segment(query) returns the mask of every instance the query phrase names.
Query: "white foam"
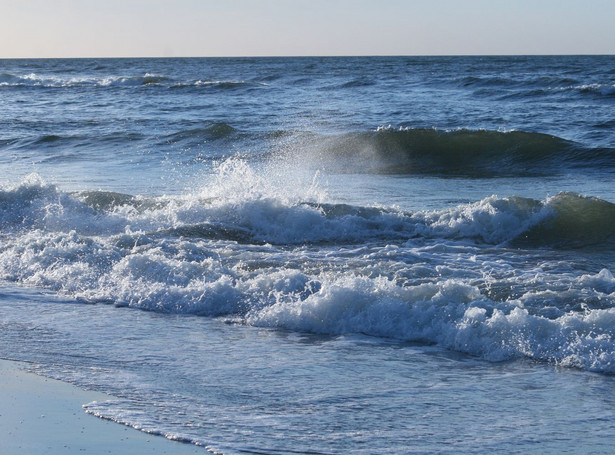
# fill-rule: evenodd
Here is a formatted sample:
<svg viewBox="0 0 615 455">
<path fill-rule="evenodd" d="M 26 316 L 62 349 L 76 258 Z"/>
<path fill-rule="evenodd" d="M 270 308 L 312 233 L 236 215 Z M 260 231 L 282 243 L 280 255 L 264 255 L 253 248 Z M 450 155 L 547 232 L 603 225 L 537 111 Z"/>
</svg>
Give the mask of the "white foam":
<svg viewBox="0 0 615 455">
<path fill-rule="evenodd" d="M 483 241 L 494 245 L 512 238 L 554 212 L 549 203 L 517 198 L 501 199 L 493 196 L 478 202 L 439 211 L 407 213 L 374 208 L 327 205 L 319 201 L 323 196 L 316 180 L 262 174 L 241 161 L 223 162 L 217 180 L 189 195 L 148 199 L 137 197 L 102 209 L 86 204 L 87 196 L 66 193 L 32 175 L 19 185 L 0 190 L 0 222 L 3 242 L 0 246 L 0 278 L 54 290 L 77 299 L 108 302 L 161 312 L 228 316 L 254 325 L 330 334 L 356 333 L 433 343 L 495 361 L 523 356 L 598 371 L 615 372 L 615 308 L 615 278 L 607 268 L 595 273 L 573 273 L 566 264 L 550 258 L 549 251 L 485 249 Z M 246 234 L 249 241 L 244 245 L 224 236 L 234 230 Z M 198 235 L 189 236 L 190 230 L 171 231 L 183 227 L 194 227 Z M 207 237 L 210 228 L 222 236 Z"/>
<path fill-rule="evenodd" d="M 483 296 L 478 288 L 458 280 L 448 280 L 415 286 L 401 287 L 382 277 L 371 279 L 355 276 L 331 276 L 324 279 L 320 290 L 303 300 L 280 303 L 250 313 L 247 320 L 252 324 L 329 334 L 360 333 L 412 341 L 433 342 L 445 347 L 495 361 L 526 357 L 584 369 L 606 372 L 615 372 L 615 309 L 568 312 L 554 319 L 533 315 L 525 307 L 522 299 L 503 302 L 494 302 Z"/>
<path fill-rule="evenodd" d="M 438 234 L 444 237 L 479 239 L 487 243 L 498 244 L 515 238 L 529 228 L 554 215 L 553 210 L 532 200 L 518 197 L 501 199 L 494 195 L 475 203 L 444 210 L 433 211 L 425 213 L 419 212 L 414 217 L 422 220 L 425 235 L 433 236 Z"/>
</svg>

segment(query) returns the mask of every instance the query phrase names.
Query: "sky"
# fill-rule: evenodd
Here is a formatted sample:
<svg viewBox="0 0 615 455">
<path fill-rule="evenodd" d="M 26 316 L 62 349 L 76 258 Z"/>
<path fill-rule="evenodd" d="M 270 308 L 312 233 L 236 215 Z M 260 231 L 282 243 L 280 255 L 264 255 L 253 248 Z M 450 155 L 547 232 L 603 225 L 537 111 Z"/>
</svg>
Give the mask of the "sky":
<svg viewBox="0 0 615 455">
<path fill-rule="evenodd" d="M 148 0 L 0 0 L 0 58 L 191 56 L 400 55 L 587 54 L 615 54 L 615 0 Z"/>
</svg>

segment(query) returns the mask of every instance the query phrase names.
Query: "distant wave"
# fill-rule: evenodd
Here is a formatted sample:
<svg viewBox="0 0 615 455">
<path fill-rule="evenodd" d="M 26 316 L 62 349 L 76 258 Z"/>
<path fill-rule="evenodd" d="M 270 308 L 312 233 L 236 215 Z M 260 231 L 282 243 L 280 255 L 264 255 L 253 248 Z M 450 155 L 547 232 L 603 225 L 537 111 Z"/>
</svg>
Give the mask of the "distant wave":
<svg viewBox="0 0 615 455">
<path fill-rule="evenodd" d="M 195 139 L 208 139 L 212 140 L 223 139 L 238 133 L 238 130 L 230 125 L 220 122 L 222 123 L 212 123 L 203 125 L 203 126 L 182 130 L 172 134 L 165 136 L 164 140 L 172 142 Z"/>
<path fill-rule="evenodd" d="M 506 98 L 523 97 L 529 97 L 557 95 L 565 95 L 574 94 L 582 96 L 592 96 L 601 99 L 605 98 L 607 99 L 615 96 L 615 84 L 592 83 L 590 84 L 585 84 L 549 86 L 548 87 L 526 91 L 513 92 L 507 95 Z"/>
<path fill-rule="evenodd" d="M 8 86 L 17 84 L 23 79 L 21 78 L 8 73 L 0 73 L 0 87 L 4 86 Z"/>
<path fill-rule="evenodd" d="M 546 175 L 576 168 L 591 168 L 615 171 L 615 150 L 608 148 L 590 148 L 549 134 L 519 131 L 504 132 L 488 130 L 443 130 L 416 128 L 412 129 L 380 128 L 373 132 L 361 132 L 325 137 L 314 137 L 308 141 L 304 140 L 301 146 L 313 165 L 342 172 L 403 174 L 483 177 L 538 175 Z"/>
<path fill-rule="evenodd" d="M 46 134 L 7 139 L 0 142 L 0 146 L 15 150 L 24 150 L 31 151 L 56 149 L 59 157 L 64 156 L 69 149 L 79 148 L 82 153 L 73 155 L 76 161 L 82 160 L 86 160 L 102 145 L 125 145 L 135 141 L 143 140 L 145 136 L 139 133 L 124 131 L 118 131 L 114 132 L 108 132 L 100 136 L 66 135 Z M 38 157 L 44 161 L 55 160 L 55 155 L 47 153 Z M 33 159 L 31 155 L 29 159 Z"/>
<path fill-rule="evenodd" d="M 65 152 L 67 148 L 78 147 L 83 150 L 82 155 L 84 159 L 88 156 L 88 150 L 93 152 L 102 145 L 107 146 L 111 144 L 121 146 L 128 146 L 136 141 L 141 141 L 147 139 L 145 135 L 136 132 L 122 131 L 108 132 L 100 136 L 64 135 L 46 134 L 17 138 L 10 138 L 0 141 L 0 146 L 12 149 L 31 150 L 54 148 L 61 154 Z M 156 140 L 161 144 L 192 142 L 197 144 L 206 141 L 212 141 L 221 140 L 233 137 L 239 138 L 244 137 L 242 133 L 232 126 L 222 122 L 216 123 L 205 123 L 201 126 L 197 126 L 172 133 L 151 138 Z M 53 158 L 53 155 L 45 155 L 45 159 Z"/>
<path fill-rule="evenodd" d="M 579 92 L 587 93 L 596 94 L 609 97 L 615 96 L 615 84 L 603 84 L 593 83 L 595 84 L 590 84 L 578 86 L 571 87 L 571 89 L 581 91 Z"/>
<path fill-rule="evenodd" d="M 374 85 L 375 85 L 375 81 L 367 79 L 354 79 L 352 80 L 344 83 L 339 87 L 342 88 L 347 88 L 366 87 Z"/>
<path fill-rule="evenodd" d="M 475 89 L 476 94 L 496 97 L 500 99 L 510 99 L 539 98 L 547 96 L 563 95 L 567 94 L 588 95 L 599 97 L 610 97 L 615 96 L 615 85 L 611 82 L 586 82 L 576 78 L 554 76 L 550 77 L 542 76 L 537 78 L 523 79 L 511 79 L 500 76 L 465 76 L 457 79 L 452 83 L 464 89 Z"/>
<path fill-rule="evenodd" d="M 521 84 L 519 80 L 514 80 L 499 76 L 465 76 L 456 80 L 457 84 L 463 87 L 489 87 L 496 86 L 500 87 L 505 86 L 509 87 L 512 86 L 518 86 Z"/>
<path fill-rule="evenodd" d="M 160 75 L 147 73 L 142 76 L 124 77 L 103 79 L 102 85 L 120 84 L 121 85 L 160 85 L 164 83 L 171 82 L 173 79 Z"/>
<path fill-rule="evenodd" d="M 236 79 L 219 79 L 213 78 L 185 79 L 147 72 L 139 75 L 106 74 L 94 75 L 63 75 L 34 73 L 24 74 L 5 73 L 0 73 L 0 88 L 6 89 L 24 87 L 59 88 L 99 87 L 116 88 L 157 87 L 165 89 L 195 89 L 226 90 L 255 89 L 268 87 L 270 82 L 279 81 L 280 75 L 263 76 L 259 79 L 254 78 L 246 80 Z M 543 76 L 524 79 L 513 79 L 498 75 L 471 75 L 457 77 L 442 84 L 465 90 L 473 90 L 475 94 L 503 99 L 529 99 L 572 94 L 580 96 L 590 96 L 609 99 L 615 96 L 615 85 L 610 81 L 583 80 L 578 78 L 566 76 Z M 343 91 L 377 85 L 377 80 L 367 77 L 351 78 L 323 87 L 326 90 L 338 90 Z M 277 82 L 282 84 L 303 85 L 311 81 L 311 77 L 298 77 L 291 81 Z"/>
<path fill-rule="evenodd" d="M 18 76 L 9 74 L 0 74 L 0 86 L 18 86 L 47 87 L 51 88 L 56 87 L 61 87 L 65 88 L 85 86 L 104 86 L 123 85 L 130 86 L 153 85 L 158 85 L 171 80 L 164 76 L 147 73 L 142 76 L 133 76 L 129 77 L 117 76 L 105 76 L 101 77 L 87 76 L 82 77 L 76 76 L 64 76 L 44 75 L 33 73 Z"/>
<path fill-rule="evenodd" d="M 557 75 L 547 76 L 542 75 L 538 77 L 534 76 L 527 78 L 509 78 L 499 75 L 495 76 L 481 75 L 479 76 L 463 76 L 455 80 L 455 83 L 463 87 L 508 87 L 512 88 L 516 87 L 537 88 L 542 87 L 565 86 L 577 85 L 580 83 L 579 79 Z"/>
<path fill-rule="evenodd" d="M 232 89 L 246 87 L 263 87 L 269 85 L 265 82 L 251 81 L 219 80 L 194 80 L 180 81 L 163 75 L 148 73 L 142 75 L 132 76 L 107 75 L 103 76 L 60 76 L 32 73 L 25 75 L 15 75 L 7 73 L 0 73 L 0 87 L 31 87 L 54 88 L 86 87 L 90 86 L 107 87 L 125 87 L 158 86 L 166 88 L 207 87 L 222 89 Z"/>
<path fill-rule="evenodd" d="M 243 81 L 227 80 L 195 80 L 197 81 L 180 82 L 172 85 L 171 88 L 205 87 L 223 89 L 234 89 L 246 87 L 265 87 L 269 85 L 264 82 Z"/>
</svg>

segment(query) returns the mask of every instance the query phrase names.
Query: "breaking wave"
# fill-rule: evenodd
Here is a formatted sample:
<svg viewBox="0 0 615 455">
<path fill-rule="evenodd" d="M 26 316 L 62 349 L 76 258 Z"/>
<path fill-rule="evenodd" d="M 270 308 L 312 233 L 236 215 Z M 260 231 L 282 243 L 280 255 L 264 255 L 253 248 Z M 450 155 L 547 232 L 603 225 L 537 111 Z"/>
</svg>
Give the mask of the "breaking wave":
<svg viewBox="0 0 615 455">
<path fill-rule="evenodd" d="M 259 160 L 263 155 L 276 156 L 287 162 L 305 168 L 335 173 L 418 175 L 477 178 L 539 176 L 547 176 L 586 169 L 609 173 L 615 172 L 615 149 L 607 147 L 593 148 L 568 140 L 547 134 L 521 131 L 461 130 L 416 129 L 383 127 L 370 131 L 341 134 L 318 134 L 305 131 L 283 130 L 249 130 L 223 122 L 194 122 L 177 131 L 151 137 L 134 132 L 111 132 L 98 136 L 44 134 L 40 136 L 9 137 L 2 141 L 3 147 L 33 150 L 55 148 L 62 155 L 67 147 L 90 147 L 114 145 L 113 153 L 121 153 L 124 147 L 132 147 L 136 141 L 155 140 L 157 144 L 163 146 L 176 144 L 200 156 L 204 142 L 225 140 L 235 150 L 245 149 L 256 143 L 266 141 L 268 145 L 250 153 Z M 47 152 L 44 159 L 54 159 Z M 223 156 L 218 153 L 209 154 L 214 157 Z"/>
<path fill-rule="evenodd" d="M 573 249 L 609 242 L 615 233 L 615 204 L 598 198 L 571 193 L 561 193 L 543 201 L 515 196 L 504 198 L 492 196 L 477 202 L 440 210 L 407 212 L 392 208 L 358 206 L 328 203 L 323 200 L 322 189 L 303 184 L 304 197 L 298 196 L 292 182 L 281 183 L 261 176 L 245 162 L 237 159 L 229 159 L 221 164 L 216 183 L 189 195 L 179 196 L 147 197 L 104 191 L 64 192 L 32 175 L 18 186 L 0 191 L 0 227 L 5 235 L 9 232 L 50 231 L 75 232 L 88 235 L 112 235 L 124 233 L 128 228 L 143 235 L 159 235 L 236 241 L 239 233 L 246 243 L 281 245 L 298 245 L 321 244 L 341 245 L 380 241 L 428 241 L 434 239 L 446 239 L 492 245 L 509 245 L 533 248 Z"/>
<path fill-rule="evenodd" d="M 524 357 L 615 374 L 615 279 L 608 269 L 579 273 L 562 273 L 555 265 L 558 250 L 610 244 L 615 233 L 615 203 L 565 192 L 542 201 L 518 197 L 494 197 L 442 210 L 406 212 L 388 208 L 327 203 L 317 181 L 302 183 L 292 178 L 285 183 L 252 169 L 246 162 L 234 159 L 221 164 L 214 182 L 183 196 L 146 197 L 106 191 L 65 192 L 33 175 L 17 186 L 0 190 L 0 279 L 50 289 L 84 302 L 102 302 L 160 312 L 222 317 L 241 323 L 335 335 L 356 333 L 436 344 L 496 361 Z"/>
</svg>

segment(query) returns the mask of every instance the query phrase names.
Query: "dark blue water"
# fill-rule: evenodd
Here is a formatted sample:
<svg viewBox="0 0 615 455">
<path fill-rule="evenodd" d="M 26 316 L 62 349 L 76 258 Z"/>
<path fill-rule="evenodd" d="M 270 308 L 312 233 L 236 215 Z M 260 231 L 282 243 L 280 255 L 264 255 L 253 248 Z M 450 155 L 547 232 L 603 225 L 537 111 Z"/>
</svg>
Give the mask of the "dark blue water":
<svg viewBox="0 0 615 455">
<path fill-rule="evenodd" d="M 0 60 L 0 280 L 0 356 L 32 362 L 36 371 L 111 394 L 108 402 L 87 404 L 87 411 L 143 430 L 203 446 L 213 453 L 446 453 L 607 453 L 614 438 L 612 396 L 615 355 L 615 195 L 615 56 L 450 57 Z"/>
</svg>

